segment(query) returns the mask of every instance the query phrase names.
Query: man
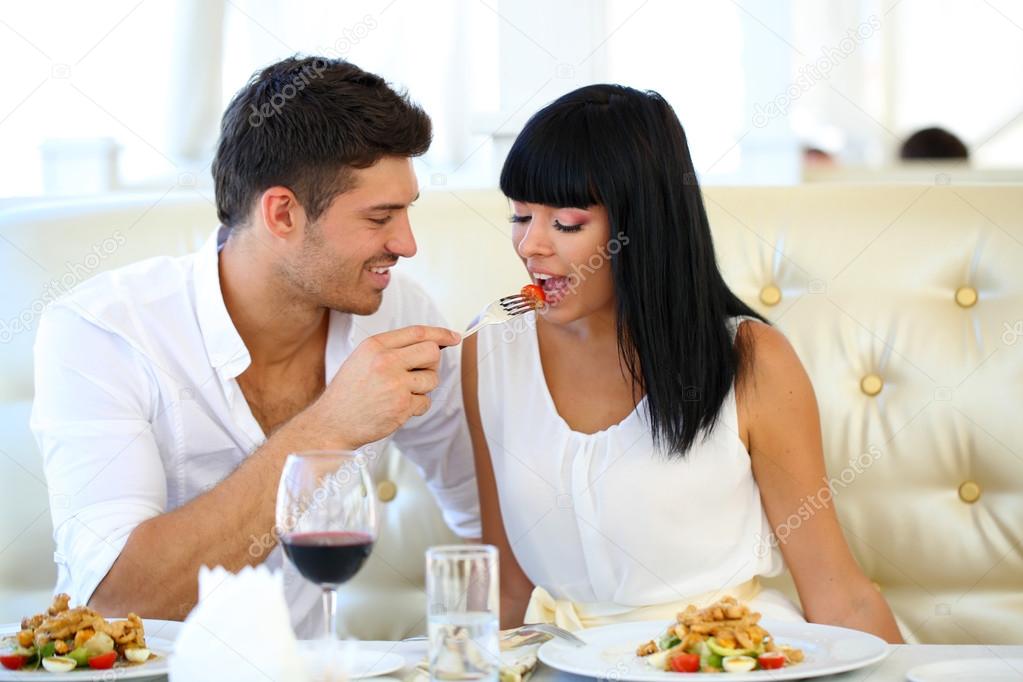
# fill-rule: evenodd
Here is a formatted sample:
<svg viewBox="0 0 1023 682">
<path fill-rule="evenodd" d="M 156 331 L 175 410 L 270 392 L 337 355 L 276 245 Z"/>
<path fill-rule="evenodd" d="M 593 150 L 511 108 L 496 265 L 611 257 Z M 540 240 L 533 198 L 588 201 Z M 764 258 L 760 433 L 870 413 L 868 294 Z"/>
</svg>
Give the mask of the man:
<svg viewBox="0 0 1023 682">
<path fill-rule="evenodd" d="M 355 448 L 379 453 L 390 439 L 419 466 L 453 530 L 463 537 L 479 537 L 478 505 L 470 448 L 461 408 L 457 350 L 442 350 L 459 342 L 423 291 L 390 271 L 399 259 L 416 253 L 407 210 L 419 193 L 410 159 L 428 150 L 432 130 L 427 114 L 379 78 L 341 60 L 291 58 L 264 69 L 237 94 L 225 113 L 213 170 L 220 227 L 199 252 L 183 258 L 155 258 L 92 278 L 45 312 L 36 340 L 36 396 L 31 423 L 43 455 L 51 499 L 59 574 L 57 590 L 104 613 L 180 619 L 196 604 L 198 568 L 205 563 L 237 570 L 248 564 L 282 565 L 274 527 L 274 508 L 279 475 L 288 452 Z M 303 581 L 287 581 L 295 625 L 308 632 L 319 625 L 319 589 Z"/>
</svg>

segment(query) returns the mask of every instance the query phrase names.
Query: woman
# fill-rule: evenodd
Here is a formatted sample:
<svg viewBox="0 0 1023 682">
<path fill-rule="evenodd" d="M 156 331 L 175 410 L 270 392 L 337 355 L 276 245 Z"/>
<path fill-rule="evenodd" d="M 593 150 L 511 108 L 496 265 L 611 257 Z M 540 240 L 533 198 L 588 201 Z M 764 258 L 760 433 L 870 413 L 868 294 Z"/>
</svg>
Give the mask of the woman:
<svg viewBox="0 0 1023 682">
<path fill-rule="evenodd" d="M 625 620 L 670 618 L 688 603 L 706 604 L 730 593 L 770 617 L 800 619 L 804 616 L 778 592 L 761 589 L 757 577 L 779 574 L 783 556 L 795 580 L 806 619 L 873 632 L 895 643 L 902 639 L 889 607 L 855 563 L 831 507 L 815 508 L 809 519 L 777 536 L 771 533 L 821 489 L 825 478 L 818 411 L 810 382 L 788 340 L 730 292 L 717 268 L 711 235 L 683 129 L 669 105 L 659 95 L 613 85 L 592 85 L 567 94 L 534 115 L 516 140 L 503 167 L 500 187 L 512 202 L 513 244 L 533 281 L 545 289 L 548 305 L 520 329 L 489 327 L 463 345 L 463 392 L 476 458 L 485 540 L 500 548 L 503 625 L 544 620 L 575 629 Z"/>
</svg>

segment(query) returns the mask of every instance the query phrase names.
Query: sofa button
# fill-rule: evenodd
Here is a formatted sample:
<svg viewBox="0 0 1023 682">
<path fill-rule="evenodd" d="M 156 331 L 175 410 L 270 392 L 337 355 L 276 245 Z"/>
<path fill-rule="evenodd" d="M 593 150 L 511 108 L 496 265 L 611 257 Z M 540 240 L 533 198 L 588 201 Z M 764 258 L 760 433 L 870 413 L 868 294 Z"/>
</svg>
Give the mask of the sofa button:
<svg viewBox="0 0 1023 682">
<path fill-rule="evenodd" d="M 966 503 L 971 504 L 977 501 L 981 495 L 981 490 L 979 485 L 973 481 L 966 481 L 960 485 L 958 491 L 960 499 Z"/>
<path fill-rule="evenodd" d="M 955 293 L 955 301 L 960 307 L 967 308 L 972 307 L 978 300 L 978 293 L 973 287 L 967 286 L 960 286 Z"/>
<path fill-rule="evenodd" d="M 379 500 L 386 503 L 391 501 L 397 496 L 397 487 L 395 483 L 389 480 L 383 480 L 378 483 L 377 488 L 377 493 Z"/>
<path fill-rule="evenodd" d="M 782 291 L 774 284 L 770 284 L 763 287 L 760 292 L 759 297 L 760 301 L 765 305 L 770 306 L 775 306 L 782 300 Z"/>
<path fill-rule="evenodd" d="M 869 396 L 877 396 L 881 391 L 884 384 L 883 380 L 877 373 L 872 373 L 865 376 L 861 379 L 860 386 L 863 393 Z"/>
</svg>

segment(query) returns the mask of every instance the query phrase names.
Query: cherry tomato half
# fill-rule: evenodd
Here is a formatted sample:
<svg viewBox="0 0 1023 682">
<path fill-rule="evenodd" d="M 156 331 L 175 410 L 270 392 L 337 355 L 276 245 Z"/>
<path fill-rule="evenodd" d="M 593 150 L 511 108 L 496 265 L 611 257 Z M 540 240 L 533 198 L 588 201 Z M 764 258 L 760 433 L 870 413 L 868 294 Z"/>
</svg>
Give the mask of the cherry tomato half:
<svg viewBox="0 0 1023 682">
<path fill-rule="evenodd" d="M 117 655 L 116 651 L 111 651 L 104 654 L 92 657 L 88 659 L 88 664 L 90 668 L 97 669 L 107 669 L 112 668 L 117 659 Z"/>
<path fill-rule="evenodd" d="M 782 668 L 785 662 L 785 658 L 783 654 L 779 652 L 771 652 L 760 655 L 757 660 L 761 669 L 775 669 Z"/>
<path fill-rule="evenodd" d="M 700 669 L 700 656 L 696 654 L 691 654 L 683 653 L 675 656 L 669 659 L 669 664 L 672 670 L 676 672 L 698 672 Z"/>
</svg>

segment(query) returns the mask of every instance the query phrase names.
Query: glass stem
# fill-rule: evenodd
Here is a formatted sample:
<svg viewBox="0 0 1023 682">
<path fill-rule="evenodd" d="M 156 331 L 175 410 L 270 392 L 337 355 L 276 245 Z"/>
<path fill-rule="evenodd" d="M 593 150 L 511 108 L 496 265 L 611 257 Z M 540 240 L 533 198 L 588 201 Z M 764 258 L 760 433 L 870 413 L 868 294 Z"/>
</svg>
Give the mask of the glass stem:
<svg viewBox="0 0 1023 682">
<path fill-rule="evenodd" d="M 337 592 L 335 587 L 325 586 L 323 589 L 323 602 L 325 622 L 325 637 L 332 642 L 336 642 L 338 638 L 336 612 Z"/>
</svg>

